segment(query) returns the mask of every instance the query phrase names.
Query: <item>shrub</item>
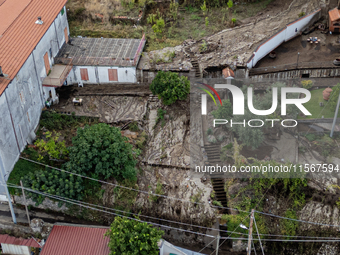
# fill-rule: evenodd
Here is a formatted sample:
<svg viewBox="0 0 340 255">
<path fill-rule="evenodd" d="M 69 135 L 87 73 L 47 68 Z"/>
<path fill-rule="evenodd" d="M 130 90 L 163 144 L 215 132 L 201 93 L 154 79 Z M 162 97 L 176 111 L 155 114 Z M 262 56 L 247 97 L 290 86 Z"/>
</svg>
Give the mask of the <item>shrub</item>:
<svg viewBox="0 0 340 255">
<path fill-rule="evenodd" d="M 154 79 L 150 85 L 150 89 L 152 93 L 162 99 L 163 103 L 166 105 L 170 105 L 174 103 L 178 100 L 185 100 L 190 92 L 190 83 L 186 76 L 180 76 L 176 73 L 170 72 L 159 71 Z"/>
<path fill-rule="evenodd" d="M 209 18 L 207 16 L 205 19 L 205 26 L 208 27 L 209 23 Z"/>
<path fill-rule="evenodd" d="M 129 124 L 129 129 L 134 132 L 138 132 L 139 130 L 138 123 L 135 121 Z"/>
<path fill-rule="evenodd" d="M 313 82 L 310 80 L 305 80 L 301 81 L 301 83 L 303 87 L 304 88 L 309 90 L 310 89 L 313 87 Z"/>
<path fill-rule="evenodd" d="M 72 141 L 73 146 L 69 147 L 70 155 L 69 153 L 70 161 L 65 164 L 65 169 L 69 171 L 78 173 L 84 175 L 90 176 L 97 179 L 99 178 L 106 179 L 113 177 L 120 180 L 123 179 L 136 180 L 136 174 L 135 167 L 136 161 L 132 152 L 132 145 L 128 143 L 128 139 L 121 135 L 120 129 L 102 123 L 90 126 L 86 126 L 78 129 L 77 134 Z"/>
<path fill-rule="evenodd" d="M 84 190 L 83 181 L 81 177 L 70 174 L 53 169 L 48 168 L 47 167 L 45 171 L 41 170 L 30 174 L 24 177 L 23 181 L 23 185 L 32 189 L 54 195 L 65 197 L 73 199 L 80 200 L 83 198 L 83 192 Z M 36 202 L 36 206 L 40 204 L 44 201 L 45 197 L 44 195 L 36 194 L 38 193 L 27 192 L 28 197 L 32 198 L 32 200 Z M 61 205 L 61 203 L 58 204 Z"/>
<path fill-rule="evenodd" d="M 213 133 L 213 132 L 212 128 L 208 128 L 207 133 L 207 135 L 212 135 Z"/>
<path fill-rule="evenodd" d="M 68 153 L 68 151 L 65 144 L 65 141 L 58 141 L 60 136 L 60 133 L 56 133 L 53 137 L 52 132 L 48 131 L 44 134 L 46 134 L 46 139 L 48 140 L 46 143 L 46 141 L 42 139 L 38 139 L 35 143 L 38 149 L 40 154 L 38 160 L 42 160 L 43 159 L 43 155 L 47 154 L 50 158 L 55 159 L 62 159 L 66 157 Z"/>
</svg>

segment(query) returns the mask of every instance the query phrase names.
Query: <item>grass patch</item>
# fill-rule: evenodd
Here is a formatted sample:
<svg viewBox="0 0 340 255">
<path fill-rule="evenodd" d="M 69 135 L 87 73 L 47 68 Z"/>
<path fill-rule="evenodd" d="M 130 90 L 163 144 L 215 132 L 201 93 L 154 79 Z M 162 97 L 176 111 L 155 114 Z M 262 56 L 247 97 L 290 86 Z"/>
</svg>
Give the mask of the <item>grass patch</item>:
<svg viewBox="0 0 340 255">
<path fill-rule="evenodd" d="M 311 116 L 297 117 L 300 119 L 307 119 L 322 118 L 323 115 L 325 119 L 326 118 L 333 118 L 335 112 L 330 109 L 330 105 L 326 103 L 328 103 L 328 101 L 324 100 L 323 97 L 322 93 L 324 89 L 323 87 L 322 89 L 312 90 L 311 93 L 311 97 L 310 101 L 304 104 L 304 105 L 308 111 L 312 114 Z M 321 101 L 324 105 L 322 108 L 319 104 Z M 340 112 L 339 111 L 338 117 L 340 116 Z"/>
<path fill-rule="evenodd" d="M 44 169 L 44 167 L 40 165 L 33 163 L 23 159 L 19 159 L 15 165 L 14 168 L 10 174 L 8 179 L 8 183 L 12 183 L 20 186 L 20 180 L 23 180 L 23 178 L 31 173 Z M 31 148 L 27 148 L 23 151 L 22 155 L 29 158 L 33 160 L 37 160 L 39 156 L 37 151 Z M 10 194 L 14 195 L 15 194 L 21 194 L 21 190 L 20 190 L 13 188 L 9 188 L 9 190 Z"/>
</svg>

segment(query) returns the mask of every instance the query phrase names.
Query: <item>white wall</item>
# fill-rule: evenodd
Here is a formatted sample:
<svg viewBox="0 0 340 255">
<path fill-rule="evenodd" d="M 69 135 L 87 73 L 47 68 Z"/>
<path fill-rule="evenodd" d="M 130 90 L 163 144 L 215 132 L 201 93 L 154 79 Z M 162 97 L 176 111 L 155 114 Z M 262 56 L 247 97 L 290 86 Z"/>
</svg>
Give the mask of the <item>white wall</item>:
<svg viewBox="0 0 340 255">
<path fill-rule="evenodd" d="M 291 39 L 300 34 L 301 31 L 310 23 L 312 19 L 321 13 L 321 10 L 318 10 L 314 12 L 291 23 L 287 25 L 286 25 L 285 29 L 277 33 L 259 46 L 258 47 L 254 53 L 252 58 L 248 61 L 247 66 L 250 69 L 256 65 L 256 63 L 276 48 L 281 44 Z"/>
<path fill-rule="evenodd" d="M 118 67 L 110 66 L 112 67 L 102 66 L 74 66 L 72 71 L 70 73 L 67 80 L 69 85 L 71 83 L 76 83 L 80 81 L 81 81 L 85 84 L 102 83 L 117 83 L 117 81 L 109 81 L 108 72 L 109 69 L 117 69 L 118 78 L 118 82 L 123 83 L 135 83 L 137 82 L 136 75 L 136 68 L 134 67 Z M 88 72 L 89 80 L 87 81 L 83 81 L 81 80 L 80 69 L 82 68 L 87 68 Z"/>
<path fill-rule="evenodd" d="M 52 53 L 53 57 L 57 55 L 59 50 L 62 46 L 61 38 L 65 38 L 64 33 L 64 28 L 67 27 L 67 17 L 65 12 L 62 16 L 60 12 L 55 21 L 60 26 L 51 25 L 45 34 L 41 39 L 18 73 L 5 90 L 0 97 L 0 123 L 1 127 L 0 138 L 0 156 L 5 169 L 5 178 L 7 179 L 15 164 L 18 159 L 20 153 L 25 147 L 27 143 L 32 141 L 35 137 L 34 132 L 39 122 L 41 111 L 44 106 L 44 102 L 48 97 L 42 86 L 42 80 L 46 75 L 45 67 L 43 58 L 45 53 L 52 49 Z M 0 188 L 0 194 L 4 194 L 4 190 Z"/>
</svg>

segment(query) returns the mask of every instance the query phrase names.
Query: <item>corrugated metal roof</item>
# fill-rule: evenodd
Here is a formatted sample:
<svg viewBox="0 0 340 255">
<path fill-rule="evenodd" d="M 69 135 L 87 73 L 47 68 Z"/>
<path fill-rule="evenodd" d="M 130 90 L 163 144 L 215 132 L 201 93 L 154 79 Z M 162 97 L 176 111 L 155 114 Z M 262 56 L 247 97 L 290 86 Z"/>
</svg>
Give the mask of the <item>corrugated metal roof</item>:
<svg viewBox="0 0 340 255">
<path fill-rule="evenodd" d="M 107 38 L 71 38 L 69 44 L 65 44 L 59 52 L 55 59 L 55 63 L 63 63 L 72 59 L 72 64 L 78 66 L 82 65 L 91 66 L 135 66 L 134 59 L 138 50 L 141 40 L 139 39 L 129 39 Z"/>
<path fill-rule="evenodd" d="M 105 232 L 109 229 L 104 228 L 69 226 L 62 226 L 54 225 L 52 230 L 40 255 L 107 255 L 111 252 L 108 247 L 109 237 L 104 237 Z"/>
<path fill-rule="evenodd" d="M 338 9 L 336 7 L 334 10 L 333 8 L 330 12 L 329 10 L 329 16 L 331 21 L 335 21 L 340 19 L 340 14 Z"/>
<path fill-rule="evenodd" d="M 1 22 L 8 19 L 12 20 L 11 24 L 6 24 L 5 32 L 0 37 L 0 65 L 4 73 L 8 75 L 7 79 L 5 79 L 0 77 L 0 95 L 1 95 L 10 82 L 16 75 L 29 56 L 55 19 L 68 0 L 55 0 L 51 1 L 41 0 L 32 0 L 23 8 L 24 3 L 29 2 L 26 0 L 7 0 L 0 5 Z M 38 16 L 42 17 L 43 25 L 34 24 Z M 19 9 L 21 11 L 13 20 L 13 13 L 17 13 Z M 13 7 L 9 12 L 8 8 L 9 5 Z"/>
<path fill-rule="evenodd" d="M 39 248 L 41 247 L 33 238 L 29 239 L 18 238 L 11 236 L 7 235 L 0 235 L 0 243 L 7 244 L 17 245 L 33 247 Z"/>
</svg>

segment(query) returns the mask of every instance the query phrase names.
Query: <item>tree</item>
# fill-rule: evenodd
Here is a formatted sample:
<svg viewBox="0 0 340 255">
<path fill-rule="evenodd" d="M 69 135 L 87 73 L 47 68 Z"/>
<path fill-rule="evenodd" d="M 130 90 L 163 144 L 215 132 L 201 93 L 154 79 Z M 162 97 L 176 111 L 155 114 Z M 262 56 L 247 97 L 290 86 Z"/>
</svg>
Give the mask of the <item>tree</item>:
<svg viewBox="0 0 340 255">
<path fill-rule="evenodd" d="M 186 76 L 180 76 L 176 73 L 172 72 L 167 72 L 159 71 L 154 79 L 150 85 L 150 89 L 154 95 L 158 95 L 158 97 L 162 99 L 165 105 L 170 105 L 174 103 L 178 100 L 185 100 L 190 92 L 190 83 Z"/>
<path fill-rule="evenodd" d="M 66 170 L 95 178 L 107 179 L 111 177 L 118 179 L 123 179 L 136 180 L 136 172 L 135 168 L 136 162 L 135 158 L 133 154 L 132 145 L 128 143 L 128 139 L 122 136 L 119 129 L 115 127 L 111 127 L 103 123 L 87 126 L 78 129 L 77 134 L 72 140 L 73 146 L 69 148 L 69 155 L 70 161 L 64 164 Z"/>
<path fill-rule="evenodd" d="M 108 245 L 110 249 L 110 255 L 159 255 L 159 249 L 157 243 L 161 238 L 164 232 L 153 227 L 149 224 L 137 221 L 140 219 L 132 220 L 126 218 L 122 218 L 117 216 L 112 223 L 109 230 L 105 234 L 104 236 L 108 236 L 110 239 Z"/>
<path fill-rule="evenodd" d="M 217 119 L 228 119 L 232 117 L 232 106 L 230 101 L 228 100 L 223 100 L 222 103 L 222 105 L 218 107 L 218 109 L 212 112 L 212 115 Z"/>
<path fill-rule="evenodd" d="M 337 84 L 337 85 L 332 88 L 332 93 L 331 91 L 329 102 L 331 111 L 335 111 L 337 104 L 340 88 L 340 83 Z"/>
</svg>

